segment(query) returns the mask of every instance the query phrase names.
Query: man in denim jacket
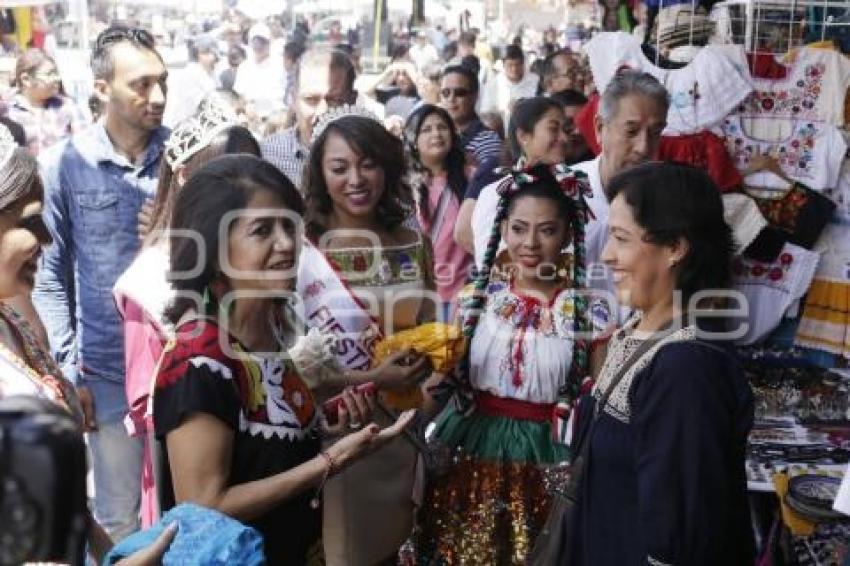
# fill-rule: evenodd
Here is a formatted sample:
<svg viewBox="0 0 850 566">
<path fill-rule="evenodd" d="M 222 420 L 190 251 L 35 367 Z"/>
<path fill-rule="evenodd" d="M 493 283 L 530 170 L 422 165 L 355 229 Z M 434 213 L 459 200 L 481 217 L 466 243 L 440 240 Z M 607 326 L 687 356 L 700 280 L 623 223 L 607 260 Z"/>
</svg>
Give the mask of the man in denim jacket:
<svg viewBox="0 0 850 566">
<path fill-rule="evenodd" d="M 161 126 L 166 94 L 166 67 L 154 47 L 153 38 L 144 30 L 115 26 L 104 31 L 97 39 L 92 55 L 95 92 L 107 106 L 103 119 L 85 131 L 44 151 L 40 156 L 45 191 L 44 218 L 54 242 L 44 250 L 33 298 L 48 331 L 52 351 L 67 377 L 76 384 L 84 411 L 93 462 L 96 518 L 116 541 L 138 529 L 142 456 L 142 439 L 130 438 L 121 423 L 128 410 L 124 388 L 124 360 L 122 326 L 112 295 L 113 285 L 138 252 L 140 243 L 138 216 L 145 201 L 155 195 L 162 146 L 169 132 Z"/>
</svg>

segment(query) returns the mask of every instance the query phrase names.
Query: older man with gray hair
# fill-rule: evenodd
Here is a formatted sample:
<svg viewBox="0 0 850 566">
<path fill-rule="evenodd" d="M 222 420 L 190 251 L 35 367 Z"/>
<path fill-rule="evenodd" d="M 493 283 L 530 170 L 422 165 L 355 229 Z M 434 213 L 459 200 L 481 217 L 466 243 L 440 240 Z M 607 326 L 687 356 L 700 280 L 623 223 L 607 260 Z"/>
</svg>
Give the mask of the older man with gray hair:
<svg viewBox="0 0 850 566">
<path fill-rule="evenodd" d="M 604 188 L 613 176 L 627 168 L 656 158 L 669 106 L 669 95 L 665 87 L 649 73 L 624 69 L 613 78 L 602 95 L 595 121 L 595 131 L 601 147 L 601 153 L 595 159 L 574 165 L 573 169 L 584 172 L 588 177 L 593 193 L 588 203 L 594 217 L 586 227 L 587 260 L 589 268 L 594 264 L 598 264 L 607 236 L 607 226 L 609 199 Z M 588 269 L 588 275 L 593 278 L 594 270 Z"/>
<path fill-rule="evenodd" d="M 618 74 L 608 85 L 602 96 L 595 125 L 596 132 L 602 151 L 595 159 L 576 164 L 572 168 L 585 173 L 593 190 L 588 202 L 594 218 L 590 220 L 586 228 L 587 261 L 589 266 L 598 264 L 607 236 L 607 225 L 609 201 L 604 188 L 607 182 L 615 175 L 628 167 L 654 159 L 657 155 L 662 131 L 665 127 L 669 100 L 668 92 L 652 75 L 643 72 L 627 70 Z M 499 197 L 494 183 L 482 191 L 475 205 L 475 216 L 494 220 Z M 478 247 L 486 243 L 486 239 L 473 234 L 476 258 L 483 258 L 483 250 Z M 489 233 L 492 222 L 483 221 L 473 227 L 473 233 L 482 227 Z M 594 275 L 593 270 L 589 270 L 590 277 Z"/>
</svg>

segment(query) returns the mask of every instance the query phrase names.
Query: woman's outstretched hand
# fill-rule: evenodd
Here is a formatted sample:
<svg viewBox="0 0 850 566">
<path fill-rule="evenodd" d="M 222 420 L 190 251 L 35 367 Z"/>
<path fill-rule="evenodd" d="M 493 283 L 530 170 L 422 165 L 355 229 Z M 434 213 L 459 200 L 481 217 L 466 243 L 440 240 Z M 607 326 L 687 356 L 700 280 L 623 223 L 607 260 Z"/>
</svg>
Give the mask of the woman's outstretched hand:
<svg viewBox="0 0 850 566">
<path fill-rule="evenodd" d="M 351 464 L 355 461 L 379 449 L 400 435 L 414 418 L 416 410 L 412 409 L 402 413 L 394 423 L 383 429 L 375 423 L 368 424 L 361 429 L 346 435 L 331 446 L 327 450 L 337 468 L 341 469 Z M 342 424 L 343 416 L 341 412 L 339 420 Z"/>
</svg>

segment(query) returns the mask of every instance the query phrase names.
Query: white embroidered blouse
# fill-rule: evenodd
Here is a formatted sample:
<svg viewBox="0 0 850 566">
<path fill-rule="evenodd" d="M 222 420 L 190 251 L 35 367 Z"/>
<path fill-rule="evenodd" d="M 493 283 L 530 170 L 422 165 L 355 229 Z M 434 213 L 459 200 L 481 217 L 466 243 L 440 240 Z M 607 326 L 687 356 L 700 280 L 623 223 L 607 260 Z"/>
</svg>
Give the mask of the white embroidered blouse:
<svg viewBox="0 0 850 566">
<path fill-rule="evenodd" d="M 574 290 L 564 289 L 548 304 L 536 299 L 519 295 L 505 285 L 493 285 L 472 340 L 470 355 L 470 380 L 474 389 L 500 397 L 544 404 L 557 402 L 559 390 L 564 386 L 569 375 L 573 357 L 574 317 Z"/>
<path fill-rule="evenodd" d="M 670 95 L 670 105 L 667 117 L 666 135 L 692 134 L 714 126 L 739 105 L 752 92 L 752 81 L 749 73 L 743 48 L 732 49 L 727 46 L 707 46 L 701 49 L 689 64 L 679 69 L 664 69 L 657 66 L 645 56 L 638 38 L 624 32 L 605 32 L 596 34 L 584 47 L 588 57 L 595 85 L 601 93 L 618 71 L 624 67 L 646 72 L 652 75 L 667 88 Z"/>
</svg>

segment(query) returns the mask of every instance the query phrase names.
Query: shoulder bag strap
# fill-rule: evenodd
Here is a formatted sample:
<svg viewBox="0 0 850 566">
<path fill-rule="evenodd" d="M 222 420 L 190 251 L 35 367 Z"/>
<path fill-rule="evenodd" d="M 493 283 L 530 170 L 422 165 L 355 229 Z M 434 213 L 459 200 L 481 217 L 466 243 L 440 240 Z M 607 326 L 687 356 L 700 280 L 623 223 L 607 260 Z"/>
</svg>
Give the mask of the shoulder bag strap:
<svg viewBox="0 0 850 566">
<path fill-rule="evenodd" d="M 565 496 L 573 498 L 577 498 L 580 481 L 587 468 L 587 456 L 594 428 L 611 394 L 636 362 L 653 347 L 674 332 L 671 320 L 663 329 L 656 332 L 649 338 L 643 341 L 633 353 L 629 356 L 603 393 L 595 407 L 594 413 L 588 426 L 588 430 L 582 435 L 573 463 L 573 470 L 567 483 Z"/>
</svg>

